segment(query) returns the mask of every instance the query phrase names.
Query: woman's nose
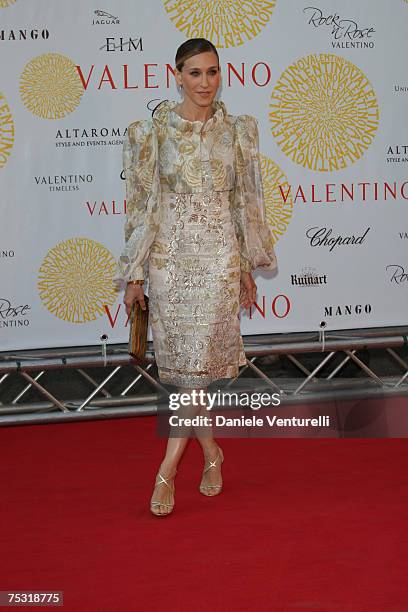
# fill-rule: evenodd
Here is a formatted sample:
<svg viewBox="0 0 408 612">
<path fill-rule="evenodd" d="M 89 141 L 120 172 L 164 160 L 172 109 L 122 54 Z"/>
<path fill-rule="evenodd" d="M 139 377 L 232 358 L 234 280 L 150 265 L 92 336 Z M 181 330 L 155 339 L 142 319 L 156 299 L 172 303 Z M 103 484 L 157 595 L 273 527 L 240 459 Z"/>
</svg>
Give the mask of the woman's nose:
<svg viewBox="0 0 408 612">
<path fill-rule="evenodd" d="M 207 79 L 207 75 L 204 73 L 203 72 L 201 82 L 203 86 L 206 86 L 208 83 Z"/>
</svg>

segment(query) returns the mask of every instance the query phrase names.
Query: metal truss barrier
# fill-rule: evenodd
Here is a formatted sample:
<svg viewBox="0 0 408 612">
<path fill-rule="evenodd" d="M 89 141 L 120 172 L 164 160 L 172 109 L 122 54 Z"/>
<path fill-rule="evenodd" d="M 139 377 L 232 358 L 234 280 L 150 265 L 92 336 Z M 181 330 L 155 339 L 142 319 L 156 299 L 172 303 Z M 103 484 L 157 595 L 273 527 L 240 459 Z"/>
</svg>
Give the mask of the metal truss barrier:
<svg viewBox="0 0 408 612">
<path fill-rule="evenodd" d="M 140 365 L 127 354 L 127 345 L 118 344 L 107 348 L 104 355 L 99 346 L 0 352 L 0 425 L 9 425 L 156 414 L 158 407 L 169 395 L 169 387 L 161 384 L 158 378 L 152 347 L 149 342 L 146 363 Z M 245 336 L 244 341 L 247 363 L 240 370 L 238 377 L 227 382 L 228 390 L 233 390 L 238 378 L 241 384 L 246 377 L 255 378 L 281 394 L 282 403 L 301 403 L 342 399 L 408 394 L 408 355 L 407 344 L 408 326 L 335 331 Z M 72 389 L 85 388 L 85 396 L 80 399 L 73 398 Z M 292 376 L 282 375 L 282 360 L 292 368 Z M 343 375 L 351 364 L 354 374 L 351 378 Z M 56 377 L 63 381 L 69 379 L 69 384 L 56 385 Z M 375 354 L 378 365 L 370 365 Z"/>
</svg>

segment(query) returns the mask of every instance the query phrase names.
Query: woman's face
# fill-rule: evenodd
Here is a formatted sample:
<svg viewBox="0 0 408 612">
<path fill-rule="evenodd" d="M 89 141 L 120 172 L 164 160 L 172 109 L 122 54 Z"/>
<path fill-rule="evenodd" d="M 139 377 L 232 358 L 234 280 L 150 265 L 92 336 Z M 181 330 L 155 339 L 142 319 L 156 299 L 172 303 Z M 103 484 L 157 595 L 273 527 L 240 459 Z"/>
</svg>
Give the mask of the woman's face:
<svg viewBox="0 0 408 612">
<path fill-rule="evenodd" d="M 214 52 L 203 52 L 190 58 L 185 61 L 181 72 L 176 71 L 177 84 L 182 85 L 185 98 L 194 104 L 203 107 L 211 105 L 219 87 L 221 76 L 217 57 Z"/>
</svg>

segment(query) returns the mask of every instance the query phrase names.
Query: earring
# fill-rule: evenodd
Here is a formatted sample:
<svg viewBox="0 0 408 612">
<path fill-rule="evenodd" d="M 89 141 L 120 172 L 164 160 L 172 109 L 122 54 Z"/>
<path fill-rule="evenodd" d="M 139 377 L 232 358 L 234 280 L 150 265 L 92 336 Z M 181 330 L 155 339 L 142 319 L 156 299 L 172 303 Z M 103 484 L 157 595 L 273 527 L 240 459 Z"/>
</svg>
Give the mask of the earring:
<svg viewBox="0 0 408 612">
<path fill-rule="evenodd" d="M 177 85 L 177 89 L 179 94 L 181 95 L 182 93 L 183 87 L 180 83 L 180 85 Z"/>
</svg>

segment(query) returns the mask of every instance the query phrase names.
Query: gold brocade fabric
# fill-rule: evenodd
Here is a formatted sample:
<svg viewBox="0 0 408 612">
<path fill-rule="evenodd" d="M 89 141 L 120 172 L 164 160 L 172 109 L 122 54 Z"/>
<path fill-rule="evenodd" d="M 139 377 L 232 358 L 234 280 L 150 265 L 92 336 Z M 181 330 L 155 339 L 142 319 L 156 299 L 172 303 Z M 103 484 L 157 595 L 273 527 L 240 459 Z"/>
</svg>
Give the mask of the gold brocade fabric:
<svg viewBox="0 0 408 612">
<path fill-rule="evenodd" d="M 152 119 L 137 121 L 129 126 L 123 149 L 124 170 L 126 179 L 127 217 L 125 228 L 125 247 L 119 259 L 114 282 L 118 290 L 124 289 L 128 280 L 149 278 L 150 317 L 156 361 L 161 382 L 187 387 L 206 386 L 216 379 L 235 377 L 245 360 L 239 320 L 240 270 L 250 271 L 258 267 L 272 269 L 277 267 L 271 232 L 266 221 L 259 161 L 257 124 L 253 117 L 245 115 L 235 117 L 228 115 L 223 102 L 214 102 L 214 114 L 207 122 L 185 120 L 174 111 L 175 102 L 166 101 L 159 106 Z"/>
<path fill-rule="evenodd" d="M 190 387 L 206 386 L 215 379 L 234 377 L 238 372 L 238 366 L 246 363 L 240 331 L 239 310 L 240 267 L 238 246 L 230 216 L 228 192 L 209 192 L 193 194 L 163 194 L 161 202 L 163 209 L 163 221 L 151 248 L 149 263 L 150 320 L 154 342 L 156 360 L 162 382 Z"/>
</svg>

